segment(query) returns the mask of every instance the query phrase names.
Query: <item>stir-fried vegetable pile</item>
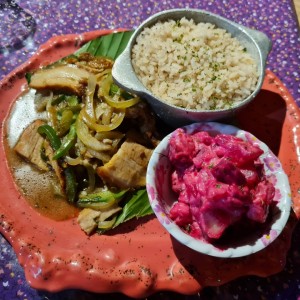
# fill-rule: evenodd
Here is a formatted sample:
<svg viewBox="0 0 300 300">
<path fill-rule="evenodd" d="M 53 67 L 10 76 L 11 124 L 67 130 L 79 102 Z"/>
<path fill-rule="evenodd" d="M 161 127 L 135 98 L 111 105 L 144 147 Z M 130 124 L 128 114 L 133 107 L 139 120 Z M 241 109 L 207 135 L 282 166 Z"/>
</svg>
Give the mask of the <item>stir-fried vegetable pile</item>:
<svg viewBox="0 0 300 300">
<path fill-rule="evenodd" d="M 67 200 L 82 209 L 78 217 L 79 224 L 86 233 L 90 234 L 96 230 L 102 232 L 112 228 L 132 218 L 146 215 L 152 213 L 145 189 L 145 175 L 147 164 L 153 149 L 157 144 L 155 128 L 155 119 L 147 105 L 140 98 L 130 94 L 121 89 L 113 83 L 111 72 L 114 61 L 106 57 L 96 57 L 88 53 L 82 53 L 76 56 L 70 56 L 49 67 L 38 70 L 30 75 L 29 86 L 37 90 L 35 104 L 38 111 L 45 111 L 47 116 L 46 120 L 43 124 L 38 126 L 37 132 L 46 140 L 40 150 L 42 160 L 50 166 L 50 170 L 55 170 L 60 186 L 62 194 L 66 195 Z M 51 152 L 46 149 L 50 144 Z M 52 162 L 56 162 L 55 168 Z"/>
</svg>

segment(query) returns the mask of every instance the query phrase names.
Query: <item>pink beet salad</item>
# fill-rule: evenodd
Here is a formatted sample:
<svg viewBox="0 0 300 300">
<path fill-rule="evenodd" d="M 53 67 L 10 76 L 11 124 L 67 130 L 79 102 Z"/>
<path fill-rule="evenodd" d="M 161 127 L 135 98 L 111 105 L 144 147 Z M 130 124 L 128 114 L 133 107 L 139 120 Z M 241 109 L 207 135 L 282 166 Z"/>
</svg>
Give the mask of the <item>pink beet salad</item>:
<svg viewBox="0 0 300 300">
<path fill-rule="evenodd" d="M 216 240 L 222 237 L 228 227 L 233 226 L 242 220 L 260 224 L 265 222 L 275 193 L 275 188 L 265 177 L 263 165 L 258 159 L 263 152 L 259 147 L 232 135 L 220 134 L 213 136 L 204 131 L 188 134 L 182 129 L 177 129 L 170 139 L 169 152 L 169 159 L 173 167 L 171 181 L 174 192 L 178 194 L 178 201 L 172 206 L 169 217 L 179 226 L 188 232 L 191 236 L 208 240 Z"/>
</svg>

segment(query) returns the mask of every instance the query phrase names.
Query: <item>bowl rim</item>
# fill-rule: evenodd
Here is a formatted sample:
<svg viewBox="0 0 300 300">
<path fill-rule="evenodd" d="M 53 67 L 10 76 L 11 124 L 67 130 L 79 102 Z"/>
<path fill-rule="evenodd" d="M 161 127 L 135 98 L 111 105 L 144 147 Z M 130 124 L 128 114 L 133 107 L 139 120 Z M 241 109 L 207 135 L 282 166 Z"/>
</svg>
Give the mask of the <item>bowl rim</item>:
<svg viewBox="0 0 300 300">
<path fill-rule="evenodd" d="M 166 153 L 169 141 L 175 131 L 173 131 L 163 139 L 153 152 L 148 165 L 146 177 L 146 186 L 150 204 L 155 214 L 159 221 L 163 226 L 176 240 L 199 253 L 222 258 L 233 258 L 246 256 L 262 250 L 274 241 L 280 234 L 284 228 L 288 220 L 291 209 L 291 192 L 288 178 L 284 171 L 280 162 L 267 145 L 261 141 L 252 134 L 239 128 L 234 126 L 216 122 L 198 122 L 181 127 L 189 133 L 197 131 L 203 128 L 218 132 L 230 134 L 244 138 L 247 134 L 265 152 L 261 155 L 270 154 L 275 159 L 278 166 L 277 171 L 271 172 L 279 180 L 280 192 L 284 191 L 281 195 L 278 205 L 280 212 L 280 217 L 271 223 L 269 234 L 264 234 L 258 238 L 254 244 L 235 247 L 229 247 L 225 249 L 220 249 L 209 243 L 200 239 L 193 238 L 185 232 L 168 217 L 166 211 L 158 198 L 158 192 L 155 186 L 155 182 L 154 178 L 156 166 L 160 163 L 162 156 L 167 160 Z"/>
</svg>

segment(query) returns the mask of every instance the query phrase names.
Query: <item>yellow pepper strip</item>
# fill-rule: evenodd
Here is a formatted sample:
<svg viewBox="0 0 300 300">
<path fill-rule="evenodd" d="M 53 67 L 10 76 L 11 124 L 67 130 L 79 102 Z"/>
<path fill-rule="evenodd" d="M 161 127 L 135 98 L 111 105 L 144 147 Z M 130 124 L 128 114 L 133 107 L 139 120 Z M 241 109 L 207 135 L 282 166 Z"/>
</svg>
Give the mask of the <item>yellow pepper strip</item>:
<svg viewBox="0 0 300 300">
<path fill-rule="evenodd" d="M 111 73 L 111 69 L 105 69 L 105 70 L 97 74 L 96 75 L 96 80 L 98 81 L 102 79 L 102 77 L 103 77 L 108 74 Z"/>
<path fill-rule="evenodd" d="M 81 157 L 79 157 L 73 158 L 69 156 L 65 156 L 65 159 L 66 163 L 72 166 L 74 166 L 78 165 L 83 164 L 83 161 Z"/>
<path fill-rule="evenodd" d="M 106 163 L 111 159 L 112 155 L 108 154 L 113 150 L 113 146 L 112 148 L 109 152 L 105 151 L 96 151 L 90 148 L 87 148 L 87 153 L 94 157 L 95 158 L 99 159 L 104 164 Z"/>
<path fill-rule="evenodd" d="M 85 112 L 87 111 L 82 110 L 80 113 L 82 119 L 86 124 L 89 128 L 94 130 L 97 132 L 101 132 L 110 131 L 115 129 L 121 124 L 124 119 L 125 115 L 125 110 L 118 110 L 118 114 L 113 118 L 111 123 L 107 125 L 97 124 L 99 123 L 94 122 L 92 118 Z"/>
<path fill-rule="evenodd" d="M 116 216 L 110 220 L 100 221 L 98 223 L 98 229 L 103 229 L 101 230 L 107 229 L 105 230 L 112 228 L 116 220 Z"/>
<path fill-rule="evenodd" d="M 88 186 L 86 190 L 87 193 L 91 193 L 94 190 L 95 186 L 95 171 L 91 164 L 85 161 L 84 160 L 84 164 L 83 164 L 87 171 L 88 175 Z"/>
<path fill-rule="evenodd" d="M 52 107 L 53 93 L 52 91 L 51 94 L 50 94 L 46 105 L 46 109 L 49 121 L 50 121 L 50 125 L 55 129 L 57 128 L 57 122 L 58 124 L 57 115 L 57 111 L 55 107 L 53 105 Z"/>
<path fill-rule="evenodd" d="M 106 103 L 115 108 L 122 108 L 124 109 L 132 106 L 140 101 L 140 99 L 139 97 L 135 97 L 128 100 L 118 101 L 114 101 L 112 97 L 109 94 L 111 85 L 113 82 L 111 72 L 103 81 L 101 87 L 104 99 Z"/>
<path fill-rule="evenodd" d="M 68 109 L 64 109 L 66 110 L 63 110 L 60 122 L 59 123 L 57 126 L 58 127 L 57 131 L 59 136 L 61 136 L 65 135 L 70 128 L 71 125 L 73 121 L 73 115 L 74 115 L 72 111 Z"/>
<path fill-rule="evenodd" d="M 115 131 L 100 132 L 95 135 L 95 136 L 98 140 L 102 140 L 106 138 L 107 139 L 117 140 L 121 140 L 125 135 L 124 133 L 117 131 L 113 130 Z"/>
<path fill-rule="evenodd" d="M 128 100 L 122 101 L 113 101 L 111 97 L 109 96 L 104 96 L 105 101 L 111 106 L 117 108 L 125 108 L 130 107 L 139 102 L 140 100 L 140 98 L 139 97 L 135 97 Z"/>
<path fill-rule="evenodd" d="M 48 118 L 52 127 L 57 128 L 58 124 L 57 117 L 57 112 L 55 108 L 56 107 L 50 106 L 48 107 L 47 108 Z"/>
<path fill-rule="evenodd" d="M 93 202 L 83 201 L 79 200 L 77 203 L 77 206 L 81 208 L 90 208 L 96 210 L 102 210 L 107 209 L 115 205 L 116 201 L 113 199 L 108 202 Z"/>
<path fill-rule="evenodd" d="M 89 116 L 91 118 L 94 120 L 95 120 L 94 100 L 94 95 L 96 87 L 96 79 L 95 75 L 91 74 L 88 79 L 87 91 L 86 96 L 86 101 L 85 106 L 86 112 Z"/>
<path fill-rule="evenodd" d="M 76 123 L 76 130 L 78 138 L 80 139 L 83 144 L 92 149 L 96 151 L 106 151 L 111 149 L 111 146 L 107 144 L 103 143 L 99 141 L 94 137 L 90 134 L 88 126 L 85 123 L 82 118 L 82 113 L 85 109 L 82 109 L 77 118 Z"/>
</svg>

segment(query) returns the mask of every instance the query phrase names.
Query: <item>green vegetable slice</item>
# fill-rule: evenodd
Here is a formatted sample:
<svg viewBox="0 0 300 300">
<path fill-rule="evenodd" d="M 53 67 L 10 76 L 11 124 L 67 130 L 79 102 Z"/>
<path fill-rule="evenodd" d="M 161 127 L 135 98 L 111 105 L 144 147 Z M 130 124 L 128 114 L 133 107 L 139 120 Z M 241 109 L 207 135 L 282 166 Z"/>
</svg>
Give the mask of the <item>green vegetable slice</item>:
<svg viewBox="0 0 300 300">
<path fill-rule="evenodd" d="M 101 191 L 97 193 L 91 194 L 85 195 L 87 196 L 82 196 L 78 199 L 77 204 L 79 207 L 84 208 L 90 208 L 96 210 L 104 210 L 109 208 L 113 206 L 119 202 L 124 196 L 127 192 L 129 190 L 122 190 L 119 192 L 115 193 L 109 190 L 104 190 L 106 191 Z"/>
<path fill-rule="evenodd" d="M 25 78 L 28 84 L 30 84 L 31 80 L 32 73 L 29 72 L 25 74 Z"/>
<path fill-rule="evenodd" d="M 126 31 L 106 35 L 95 39 L 87 43 L 74 53 L 78 55 L 82 53 L 87 52 L 95 56 L 104 56 L 108 57 L 112 59 L 116 59 L 123 51 L 127 45 L 129 40 L 134 32 L 132 31 Z"/>
<path fill-rule="evenodd" d="M 127 45 L 129 40 L 134 32 L 132 31 L 123 32 L 115 33 L 100 37 L 96 39 L 89 42 L 76 52 L 75 51 L 75 55 L 78 55 L 82 53 L 87 52 L 95 56 L 106 56 L 112 59 L 116 59 L 124 50 Z M 138 218 L 152 214 L 153 212 L 149 202 L 147 193 L 145 189 L 140 189 L 133 193 L 132 197 L 130 197 L 120 213 L 117 218 L 112 228 L 114 228 L 127 221 L 134 218 Z M 80 199 L 78 200 L 81 201 L 81 205 L 84 205 L 82 200 Z M 98 232 L 102 232 L 106 230 L 102 230 Z M 90 206 L 93 203 L 89 202 Z"/>
<path fill-rule="evenodd" d="M 75 202 L 76 198 L 77 190 L 77 185 L 76 177 L 74 171 L 72 167 L 68 167 L 64 169 L 64 173 L 66 181 L 66 185 L 65 190 L 68 201 L 72 203 Z"/>
<path fill-rule="evenodd" d="M 70 127 L 69 133 L 66 135 L 64 139 L 62 144 L 60 146 L 55 152 L 53 158 L 55 160 L 56 160 L 66 155 L 68 152 L 73 146 L 75 144 L 77 135 L 76 134 L 76 129 L 75 124 L 72 124 Z"/>
<path fill-rule="evenodd" d="M 141 189 L 137 191 L 136 191 L 131 198 L 124 206 L 122 211 L 117 217 L 117 219 L 113 227 L 114 228 L 123 223 L 135 217 L 137 218 L 149 215 L 153 213 L 153 211 L 150 205 L 147 194 L 146 189 Z"/>
<path fill-rule="evenodd" d="M 56 105 L 62 102 L 66 99 L 66 95 L 61 95 L 51 101 L 51 105 Z"/>
<path fill-rule="evenodd" d="M 78 203 L 83 203 L 81 204 L 87 203 L 104 202 L 108 202 L 112 200 L 112 199 L 117 200 L 121 200 L 128 190 L 126 189 L 127 190 L 122 190 L 116 193 L 113 192 L 109 190 L 101 191 L 97 193 L 89 194 L 88 195 L 79 197 Z"/>
<path fill-rule="evenodd" d="M 59 123 L 57 126 L 57 133 L 59 137 L 66 135 L 67 132 L 69 131 L 73 121 L 74 115 L 73 111 L 67 108 L 65 109 L 64 109 L 60 112 L 59 110 L 58 115 L 61 115 L 59 122 Z"/>
<path fill-rule="evenodd" d="M 78 56 L 79 54 L 87 52 L 95 56 L 105 56 L 115 60 L 124 50 L 134 31 L 123 31 L 125 32 L 112 33 L 95 39 L 89 42 L 84 45 L 72 55 Z M 113 229 L 121 224 L 134 218 L 140 218 L 152 214 L 153 212 L 148 199 L 146 188 L 135 191 L 131 196 L 129 196 L 121 212 L 117 216 L 116 221 L 111 220 L 112 224 L 114 221 Z M 88 195 L 85 197 L 80 197 L 77 202 L 78 207 L 89 207 L 99 209 L 102 205 L 110 203 L 118 203 L 125 195 L 129 191 L 125 190 L 118 193 L 110 192 L 102 195 L 96 194 Z M 77 184 L 73 168 L 67 167 L 64 171 L 66 179 L 66 191 L 67 197 L 70 202 L 74 202 L 76 200 Z M 60 139 L 54 129 L 48 125 L 43 125 L 38 129 L 39 133 L 47 137 L 53 149 L 56 151 L 56 155 L 58 155 L 58 149 L 63 146 Z M 78 105 L 78 102 L 73 99 L 68 99 L 69 105 L 74 105 L 75 109 Z M 30 81 L 30 73 L 26 74 L 28 83 Z M 111 92 L 117 92 L 118 87 L 116 85 Z M 107 230 L 103 229 L 98 232 L 103 232 Z M 128 98 L 133 97 L 128 94 Z M 127 99 L 126 94 L 123 98 Z M 58 101 L 67 99 L 64 98 Z"/>
<path fill-rule="evenodd" d="M 58 150 L 61 145 L 61 143 L 60 139 L 56 133 L 56 132 L 50 125 L 46 124 L 45 125 L 41 125 L 38 129 L 38 133 L 46 137 L 49 141 L 51 146 L 55 151 Z"/>
</svg>

